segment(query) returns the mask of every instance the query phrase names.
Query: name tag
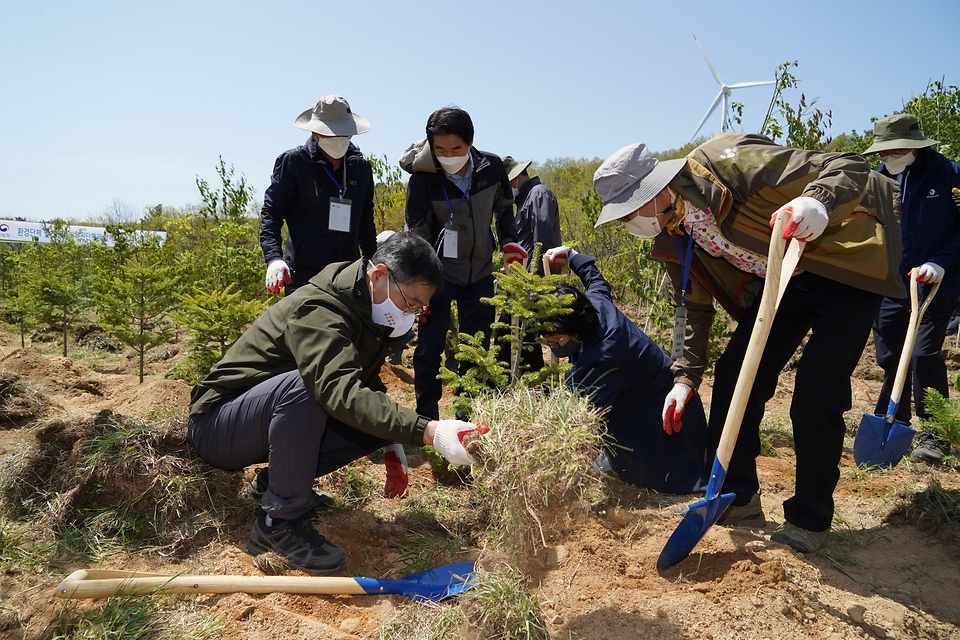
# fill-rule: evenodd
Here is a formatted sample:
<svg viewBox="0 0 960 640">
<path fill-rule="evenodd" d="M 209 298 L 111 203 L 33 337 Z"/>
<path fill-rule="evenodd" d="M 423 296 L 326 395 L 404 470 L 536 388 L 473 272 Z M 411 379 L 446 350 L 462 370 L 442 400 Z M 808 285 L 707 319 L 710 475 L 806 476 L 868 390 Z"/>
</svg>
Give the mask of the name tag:
<svg viewBox="0 0 960 640">
<path fill-rule="evenodd" d="M 672 341 L 671 358 L 676 361 L 682 357 L 684 348 L 685 331 L 687 324 L 687 310 L 685 306 L 679 306 L 676 310 Z"/>
<path fill-rule="evenodd" d="M 351 199 L 331 198 L 329 212 L 329 230 L 340 232 L 349 232 L 351 219 Z"/>
<path fill-rule="evenodd" d="M 443 236 L 443 257 L 456 259 L 458 256 L 458 228 L 455 226 L 449 224 L 444 227 Z"/>
</svg>

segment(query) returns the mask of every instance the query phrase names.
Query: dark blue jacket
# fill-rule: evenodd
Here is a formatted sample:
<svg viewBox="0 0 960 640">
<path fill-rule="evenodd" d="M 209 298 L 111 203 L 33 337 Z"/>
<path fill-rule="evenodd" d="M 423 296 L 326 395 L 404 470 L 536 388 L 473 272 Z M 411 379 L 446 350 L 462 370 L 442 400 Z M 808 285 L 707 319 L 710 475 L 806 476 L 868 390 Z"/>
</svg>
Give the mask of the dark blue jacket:
<svg viewBox="0 0 960 640">
<path fill-rule="evenodd" d="M 902 206 L 901 225 L 903 240 L 903 256 L 901 271 L 905 283 L 909 284 L 908 271 L 927 262 L 934 262 L 946 271 L 937 297 L 960 297 L 960 208 L 954 200 L 951 192 L 952 188 L 960 188 L 960 165 L 930 148 L 918 149 L 916 160 L 901 175 Z M 893 178 L 882 164 L 876 168 L 883 175 Z"/>
<path fill-rule="evenodd" d="M 706 421 L 699 395 L 693 394 L 682 417 L 682 427 L 679 434 L 667 435 L 662 426 L 662 412 L 665 398 L 674 385 L 670 357 L 616 307 L 611 298 L 611 289 L 595 265 L 595 258 L 578 253 L 570 260 L 570 267 L 580 278 L 586 289 L 586 295 L 599 314 L 599 327 L 592 335 L 582 336 L 582 350 L 571 358 L 570 381 L 578 388 L 592 391 L 592 403 L 599 408 L 610 408 L 605 417 L 608 431 L 618 443 L 608 449 L 614 469 L 625 482 L 667 493 L 690 493 L 702 490 L 705 485 L 703 463 L 706 445 Z"/>
<path fill-rule="evenodd" d="M 540 241 L 543 251 L 562 245 L 558 203 L 552 191 L 541 183 L 537 176 L 526 181 L 519 189 L 519 193 L 516 199 L 517 206 L 516 223 L 519 244 L 532 256 L 535 244 Z M 537 264 L 537 272 L 542 275 L 542 264 Z"/>
<path fill-rule="evenodd" d="M 360 251 L 369 259 L 376 250 L 376 231 L 373 213 L 374 182 L 371 167 L 358 148 L 351 144 L 338 171 L 334 171 L 332 164 L 322 153 L 311 135 L 306 144 L 284 152 L 277 158 L 270 184 L 265 193 L 261 217 L 260 240 L 266 263 L 283 257 L 291 270 L 292 284 L 287 287 L 287 293 L 301 286 L 328 265 L 337 262 L 353 262 L 360 258 Z M 330 197 L 340 197 L 339 183 L 343 186 L 346 165 L 346 183 L 342 197 L 351 200 L 350 232 L 329 231 Z M 281 230 L 285 221 L 288 229 L 285 256 L 281 249 Z"/>
</svg>

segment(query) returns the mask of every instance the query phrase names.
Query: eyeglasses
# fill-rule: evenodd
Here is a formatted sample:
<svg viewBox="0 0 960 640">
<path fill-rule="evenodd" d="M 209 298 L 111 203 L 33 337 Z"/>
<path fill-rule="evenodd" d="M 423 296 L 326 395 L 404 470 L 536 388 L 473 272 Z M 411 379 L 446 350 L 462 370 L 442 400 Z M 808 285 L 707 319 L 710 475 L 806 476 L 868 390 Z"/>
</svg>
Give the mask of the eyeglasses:
<svg viewBox="0 0 960 640">
<path fill-rule="evenodd" d="M 561 348 L 563 346 L 570 340 L 570 335 L 565 335 L 564 337 L 558 340 L 545 340 L 547 346 L 553 349 Z"/>
<path fill-rule="evenodd" d="M 398 282 L 392 272 L 388 272 L 389 276 L 393 281 L 401 295 L 406 307 L 403 311 L 405 314 L 418 316 L 423 314 L 424 310 L 423 306 L 419 306 L 415 307 L 410 304 Z M 389 280 L 388 282 L 388 288 L 389 286 Z M 388 296 L 389 294 L 389 288 L 388 290 Z"/>
</svg>

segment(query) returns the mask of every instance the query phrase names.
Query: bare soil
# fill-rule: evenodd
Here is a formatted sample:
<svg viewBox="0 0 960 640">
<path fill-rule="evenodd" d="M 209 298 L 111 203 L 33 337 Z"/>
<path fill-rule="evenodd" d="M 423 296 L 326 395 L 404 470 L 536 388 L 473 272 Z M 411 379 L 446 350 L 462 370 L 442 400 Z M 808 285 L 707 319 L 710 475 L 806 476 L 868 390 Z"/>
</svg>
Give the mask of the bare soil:
<svg viewBox="0 0 960 640">
<path fill-rule="evenodd" d="M 541 600 L 551 637 L 622 640 L 635 638 L 736 639 L 960 638 L 960 538 L 955 530 L 934 530 L 905 510 L 888 523 L 888 516 L 934 480 L 950 491 L 960 489 L 960 467 L 954 462 L 939 468 L 905 461 L 889 472 L 865 472 L 855 468 L 849 448 L 843 455 L 841 481 L 836 493 L 837 523 L 823 549 L 807 557 L 769 540 L 769 535 L 783 519 L 781 502 L 792 494 L 795 461 L 789 436 L 774 437 L 771 450 L 758 459 L 767 524 L 762 532 L 712 527 L 690 557 L 662 574 L 655 569 L 657 556 L 679 520 L 673 508 L 694 498 L 653 494 L 613 481 L 609 488 L 619 503 L 584 516 L 557 544 L 543 551 L 529 589 Z M 401 596 L 300 596 L 277 593 L 268 595 L 203 595 L 196 600 L 226 622 L 225 639 L 380 637 L 377 630 L 411 602 Z M 1 366 L 15 370 L 42 389 L 53 401 L 47 415 L 90 414 L 106 408 L 122 414 L 143 416 L 188 405 L 189 386 L 151 374 L 141 386 L 129 360 L 99 373 L 71 360 L 26 350 L 9 355 L 17 346 L 13 337 L 0 332 Z M 320 530 L 347 551 L 352 561 L 346 575 L 398 578 L 400 555 L 414 533 L 386 516 L 392 501 L 377 497 L 359 512 L 329 514 L 321 520 Z M 66 573 L 81 567 L 64 566 L 62 575 L 10 571 L 0 577 L 0 638 L 48 638 L 64 603 L 54 597 L 54 588 Z M 186 557 L 118 554 L 98 567 L 168 574 L 197 573 L 259 575 L 244 549 L 251 521 L 229 523 L 224 536 L 195 549 Z M 880 377 L 869 346 L 854 381 L 854 406 L 846 417 L 852 434 L 861 414 L 872 411 Z M 386 364 L 383 378 L 395 400 L 412 406 L 412 369 Z M 792 373 L 787 370 L 767 411 L 788 430 Z M 411 478 L 406 500 L 435 484 L 428 464 L 410 448 Z M 0 430 L 0 455 L 23 433 L 21 429 Z M 384 480 L 383 468 L 365 459 L 357 463 L 359 470 Z M 436 556 L 437 565 L 465 558 Z M 489 552 L 477 550 L 472 555 L 483 563 Z M 704 403 L 709 403 L 710 383 L 703 386 Z M 955 352 L 950 352 L 951 376 L 956 367 Z M 95 607 L 103 601 L 90 601 L 76 606 Z M 442 411 L 453 413 L 446 399 Z"/>
</svg>

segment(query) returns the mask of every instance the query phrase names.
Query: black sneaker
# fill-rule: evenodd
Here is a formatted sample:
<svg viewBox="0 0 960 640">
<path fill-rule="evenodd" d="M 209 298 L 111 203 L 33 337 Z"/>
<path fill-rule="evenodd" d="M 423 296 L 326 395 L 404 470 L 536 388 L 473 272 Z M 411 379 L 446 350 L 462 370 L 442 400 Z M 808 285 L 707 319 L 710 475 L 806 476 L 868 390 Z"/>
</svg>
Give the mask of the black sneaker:
<svg viewBox="0 0 960 640">
<path fill-rule="evenodd" d="M 313 526 L 311 522 L 312 511 L 297 519 L 289 521 L 277 520 L 270 527 L 266 523 L 266 513 L 258 506 L 255 524 L 246 546 L 247 552 L 254 556 L 269 552 L 273 552 L 285 558 L 290 567 L 301 570 L 309 574 L 322 576 L 339 574 L 347 568 L 346 554 L 342 549 L 326 540 Z"/>
<path fill-rule="evenodd" d="M 940 464 L 944 456 L 948 454 L 950 450 L 950 446 L 949 442 L 937 438 L 928 431 L 924 431 L 919 434 L 917 444 L 911 455 L 911 460 L 917 462 L 924 462 L 934 464 Z"/>
<path fill-rule="evenodd" d="M 257 469 L 254 477 L 245 489 L 243 494 L 245 498 L 259 505 L 261 500 L 269 485 L 268 467 L 263 467 Z M 335 500 L 333 496 L 327 493 L 321 493 L 314 490 L 313 495 L 316 507 L 320 509 L 327 507 L 333 504 Z"/>
</svg>

